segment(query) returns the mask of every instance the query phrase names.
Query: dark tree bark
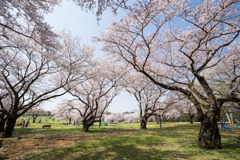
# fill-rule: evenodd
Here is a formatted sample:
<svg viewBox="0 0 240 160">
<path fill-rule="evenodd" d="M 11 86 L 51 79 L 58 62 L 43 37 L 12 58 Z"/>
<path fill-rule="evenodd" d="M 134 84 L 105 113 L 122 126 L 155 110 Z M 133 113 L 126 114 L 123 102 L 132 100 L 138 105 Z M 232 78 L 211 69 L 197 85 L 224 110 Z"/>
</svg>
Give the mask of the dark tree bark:
<svg viewBox="0 0 240 160">
<path fill-rule="evenodd" d="M 200 148 L 211 149 L 221 149 L 221 136 L 219 132 L 219 127 L 218 129 L 217 121 L 210 121 L 207 117 L 201 124 L 200 131 L 198 137 L 198 145 Z"/>
<path fill-rule="evenodd" d="M 5 119 L 1 119 L 0 124 L 0 132 L 3 132 L 4 131 L 5 123 Z"/>
<path fill-rule="evenodd" d="M 3 113 L 0 115 L 0 132 L 3 132 L 4 130 L 6 120 Z"/>
<path fill-rule="evenodd" d="M 143 118 L 141 121 L 141 127 L 140 125 L 141 129 L 147 129 L 146 124 L 147 126 L 147 120 Z"/>
<path fill-rule="evenodd" d="M 69 118 L 69 124 L 71 124 L 71 118 Z"/>
<path fill-rule="evenodd" d="M 6 127 L 5 125 L 4 131 L 2 135 L 2 138 L 7 138 L 12 137 L 12 132 L 14 129 L 14 127 L 16 122 L 16 118 L 14 117 L 9 117 L 11 118 L 7 118 L 6 123 Z"/>
<path fill-rule="evenodd" d="M 94 122 L 93 120 L 87 121 L 89 120 L 83 120 L 82 122 L 83 126 L 82 131 L 84 132 L 88 132 L 90 127 L 91 126 L 95 123 Z"/>
<path fill-rule="evenodd" d="M 217 111 L 211 111 L 207 113 L 201 117 L 201 124 L 200 131 L 198 135 L 198 145 L 200 148 L 209 149 L 222 149 L 221 142 L 221 137 L 217 123 L 218 120 L 220 115 L 220 109 L 215 110 Z"/>
<path fill-rule="evenodd" d="M 84 132 L 88 132 L 89 130 L 90 125 L 86 123 L 85 125 L 83 122 L 83 126 L 82 131 Z"/>
<path fill-rule="evenodd" d="M 189 115 L 190 120 L 190 124 L 193 124 L 193 121 L 194 115 L 189 114 L 191 115 Z"/>
<path fill-rule="evenodd" d="M 35 123 L 36 119 L 38 116 L 32 116 L 33 120 L 33 123 Z"/>
</svg>

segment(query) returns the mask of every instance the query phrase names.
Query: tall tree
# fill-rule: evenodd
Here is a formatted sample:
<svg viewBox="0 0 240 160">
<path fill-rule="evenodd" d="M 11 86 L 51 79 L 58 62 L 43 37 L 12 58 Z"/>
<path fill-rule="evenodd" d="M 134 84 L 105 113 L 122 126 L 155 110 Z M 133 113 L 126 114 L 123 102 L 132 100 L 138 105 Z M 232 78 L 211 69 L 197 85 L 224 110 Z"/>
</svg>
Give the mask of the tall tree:
<svg viewBox="0 0 240 160">
<path fill-rule="evenodd" d="M 128 85 L 126 88 L 126 89 L 129 93 L 134 95 L 134 96 L 138 102 L 139 106 L 140 122 L 140 128 L 143 129 L 147 129 L 147 120 L 162 108 L 158 107 L 160 104 L 160 98 L 163 98 L 164 95 L 163 95 L 165 91 L 159 87 L 155 85 L 148 79 L 144 76 L 139 74 L 131 74 L 129 78 L 128 79 Z"/>
<path fill-rule="evenodd" d="M 116 65 L 109 65 L 106 60 L 100 60 L 105 62 L 105 64 L 98 64 L 92 71 L 93 73 L 86 77 L 85 81 L 80 81 L 72 83 L 65 87 L 69 94 L 71 94 L 74 98 L 72 102 L 76 101 L 78 103 L 72 105 L 72 109 L 77 110 L 79 114 L 82 119 L 83 129 L 84 132 L 88 132 L 90 127 L 96 122 L 100 122 L 103 114 L 112 101 L 114 97 L 118 95 L 122 88 L 117 84 L 122 77 L 124 73 L 121 73 L 119 69 Z"/>
<path fill-rule="evenodd" d="M 52 63 L 52 60 L 62 59 L 55 54 L 61 47 L 57 34 L 53 32 L 48 24 L 44 22 L 44 13 L 52 13 L 53 7 L 60 4 L 62 0 L 43 0 L 19 1 L 5 0 L 0 2 L 0 50 L 1 54 L 0 61 L 1 64 L 0 69 L 1 74 L 0 77 L 0 84 L 1 88 L 4 88 L 0 96 L 0 103 L 1 109 L 0 109 L 2 120 L 1 118 L 2 125 L 6 119 L 2 117 L 7 116 L 6 128 L 2 137 L 11 137 L 13 128 L 17 117 L 19 117 L 32 107 L 44 101 L 64 94 L 66 92 L 59 93 L 56 92 L 66 84 L 70 77 L 65 75 L 56 76 L 56 73 L 59 69 L 56 64 Z M 121 5 L 123 1 L 119 3 L 116 1 L 100 1 L 96 2 L 91 0 L 87 1 L 75 0 L 76 3 L 84 8 L 90 9 L 98 4 L 98 10 L 97 15 L 101 15 L 103 10 L 104 10 L 109 6 L 117 6 Z M 50 87 L 43 86 L 43 81 L 50 82 L 48 74 L 54 77 L 61 77 L 58 84 L 51 85 L 49 84 Z M 10 99 L 10 103 L 9 107 L 6 106 L 6 102 L 3 102 L 8 98 Z M 34 91 L 37 87 L 39 92 Z M 38 88 L 36 84 L 40 84 Z M 39 82 L 41 78 L 41 84 Z M 57 94 L 54 95 L 55 91 Z"/>
<path fill-rule="evenodd" d="M 6 126 L 2 137 L 11 137 L 16 119 L 24 114 L 33 107 L 38 105 L 43 102 L 56 97 L 64 95 L 68 91 L 61 89 L 70 82 L 74 81 L 77 78 L 81 77 L 81 74 L 77 77 L 73 75 L 76 65 L 83 73 L 85 70 L 85 64 L 86 51 L 85 49 L 75 48 L 75 52 L 79 53 L 78 59 L 74 59 L 73 62 L 69 56 L 68 46 L 64 45 L 61 51 L 58 52 L 46 49 L 32 40 L 27 41 L 25 37 L 20 38 L 18 35 L 16 38 L 11 40 L 11 45 L 15 45 L 15 48 L 6 48 L 1 50 L 0 61 L 1 61 L 0 68 L 0 84 L 2 91 L 0 98 L 0 104 L 1 110 L 7 117 Z M 79 67 L 79 62 L 83 66 Z M 87 52 L 89 56 L 92 53 Z"/>
<path fill-rule="evenodd" d="M 202 72 L 210 68 L 218 67 L 220 62 L 226 57 L 234 42 L 239 44 L 239 35 L 240 29 L 239 24 L 240 18 L 238 8 L 239 4 L 237 0 L 231 0 L 227 1 L 223 0 L 213 1 L 208 0 L 200 1 L 195 3 L 186 1 L 174 0 L 176 1 L 160 1 L 156 0 L 148 1 L 138 1 L 125 17 L 119 22 L 113 22 L 106 32 L 101 34 L 96 40 L 105 42 L 103 46 L 104 50 L 128 63 L 138 72 L 142 73 L 157 85 L 168 90 L 182 92 L 195 106 L 198 113 L 198 119 L 201 123 L 200 131 L 198 137 L 198 145 L 200 148 L 213 149 L 221 149 L 221 138 L 217 122 L 219 118 L 221 106 L 226 102 L 231 101 L 240 101 L 238 97 L 234 96 L 224 97 L 217 97 L 205 76 Z M 197 82 L 201 88 L 195 87 Z"/>
</svg>

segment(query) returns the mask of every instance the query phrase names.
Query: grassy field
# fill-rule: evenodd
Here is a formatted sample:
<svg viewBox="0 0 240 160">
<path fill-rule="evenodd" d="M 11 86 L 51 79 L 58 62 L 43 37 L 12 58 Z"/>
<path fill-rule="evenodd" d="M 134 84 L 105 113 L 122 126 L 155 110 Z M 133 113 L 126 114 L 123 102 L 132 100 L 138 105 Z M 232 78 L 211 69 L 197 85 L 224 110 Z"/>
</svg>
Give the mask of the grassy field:
<svg viewBox="0 0 240 160">
<path fill-rule="evenodd" d="M 49 119 L 48 122 L 40 124 L 30 124 L 29 128 L 21 129 L 20 127 L 16 127 L 17 132 L 13 138 L 5 139 L 5 143 L 10 145 L 15 143 L 16 150 L 15 159 L 27 159 L 32 160 L 45 159 L 58 160 L 62 159 L 67 160 L 73 160 L 78 159 L 82 160 L 86 159 L 93 160 L 154 160 L 165 159 L 199 159 L 204 160 L 231 159 L 235 160 L 240 159 L 240 130 L 235 129 L 235 131 L 221 131 L 222 139 L 222 150 L 209 150 L 199 149 L 197 145 L 197 137 L 199 130 L 199 124 L 175 123 L 166 123 L 161 130 L 158 125 L 154 123 L 148 123 L 148 130 L 142 130 L 138 129 L 140 124 L 126 124 L 120 123 L 116 125 L 104 126 L 100 128 L 96 126 L 91 127 L 89 133 L 83 133 L 80 126 L 68 125 L 62 125 L 62 122 L 53 122 Z M 42 129 L 41 126 L 45 124 L 50 124 L 52 125 L 51 129 Z M 13 158 L 15 157 L 10 155 L 4 158 Z M 22 146 L 18 146 L 21 142 Z M 16 154 L 19 152 L 24 154 Z"/>
</svg>

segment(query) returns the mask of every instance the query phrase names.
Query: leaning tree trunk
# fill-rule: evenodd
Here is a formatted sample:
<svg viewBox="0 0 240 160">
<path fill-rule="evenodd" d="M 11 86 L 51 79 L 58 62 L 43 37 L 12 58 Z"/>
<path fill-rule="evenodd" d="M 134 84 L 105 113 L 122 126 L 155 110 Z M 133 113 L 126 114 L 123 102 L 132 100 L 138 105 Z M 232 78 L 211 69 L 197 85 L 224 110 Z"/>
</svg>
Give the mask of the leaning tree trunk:
<svg viewBox="0 0 240 160">
<path fill-rule="evenodd" d="M 16 121 L 16 118 L 7 118 L 6 127 L 5 125 L 4 131 L 2 135 L 2 138 L 5 138 L 12 137 L 12 132 L 13 132 Z"/>
<path fill-rule="evenodd" d="M 147 120 L 143 118 L 141 121 L 141 127 L 140 125 L 141 129 L 147 129 L 146 124 L 147 126 Z"/>
<path fill-rule="evenodd" d="M 198 145 L 200 148 L 209 149 L 221 149 L 221 137 L 217 123 L 218 118 L 220 114 L 220 110 L 217 112 L 213 112 L 209 115 L 208 116 L 204 115 L 202 118 L 200 130 L 198 137 Z"/>
</svg>

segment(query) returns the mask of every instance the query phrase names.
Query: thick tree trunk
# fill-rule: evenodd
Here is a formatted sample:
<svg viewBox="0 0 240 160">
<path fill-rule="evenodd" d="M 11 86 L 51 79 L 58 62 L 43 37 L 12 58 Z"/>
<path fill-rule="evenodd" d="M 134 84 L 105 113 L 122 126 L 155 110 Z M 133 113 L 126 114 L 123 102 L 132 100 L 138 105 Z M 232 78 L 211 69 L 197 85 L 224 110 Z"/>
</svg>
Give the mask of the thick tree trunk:
<svg viewBox="0 0 240 160">
<path fill-rule="evenodd" d="M 0 123 L 0 132 L 3 132 L 4 130 L 5 124 L 5 120 L 1 120 Z"/>
<path fill-rule="evenodd" d="M 16 118 L 8 118 L 6 124 L 5 129 L 4 127 L 4 131 L 2 135 L 2 138 L 5 138 L 12 137 L 12 133 L 16 122 Z"/>
<path fill-rule="evenodd" d="M 71 117 L 69 120 L 69 124 L 71 124 Z"/>
<path fill-rule="evenodd" d="M 82 132 L 83 131 L 84 132 L 88 132 L 89 130 L 90 125 L 88 124 L 83 124 Z"/>
<path fill-rule="evenodd" d="M 200 104 L 201 103 L 197 104 L 200 106 L 196 106 L 198 111 L 198 115 L 200 113 L 201 125 L 200 130 L 198 137 L 198 145 L 200 148 L 211 149 L 221 149 L 221 136 L 219 132 L 219 129 L 217 123 L 218 118 L 219 120 L 220 114 L 220 104 L 218 104 L 215 95 L 214 96 L 213 91 L 210 87 L 208 83 L 204 77 L 199 75 L 198 73 L 194 73 L 194 74 L 203 88 L 207 96 L 209 105 L 205 107 L 208 107 L 208 111 L 205 113 L 204 113 Z"/>
<path fill-rule="evenodd" d="M 147 126 L 147 120 L 143 119 L 141 121 L 141 127 L 140 125 L 141 129 L 147 129 L 146 124 Z"/>
<path fill-rule="evenodd" d="M 5 121 L 4 115 L 1 115 L 0 118 L 0 132 L 3 132 L 4 131 L 5 123 L 6 119 Z"/>
<path fill-rule="evenodd" d="M 213 119 L 215 120 L 211 120 L 207 117 L 204 117 L 203 121 L 201 123 L 200 131 L 198 137 L 198 145 L 200 148 L 209 149 L 221 149 L 221 136 L 219 132 L 219 128 L 218 127 L 216 118 Z"/>
</svg>

